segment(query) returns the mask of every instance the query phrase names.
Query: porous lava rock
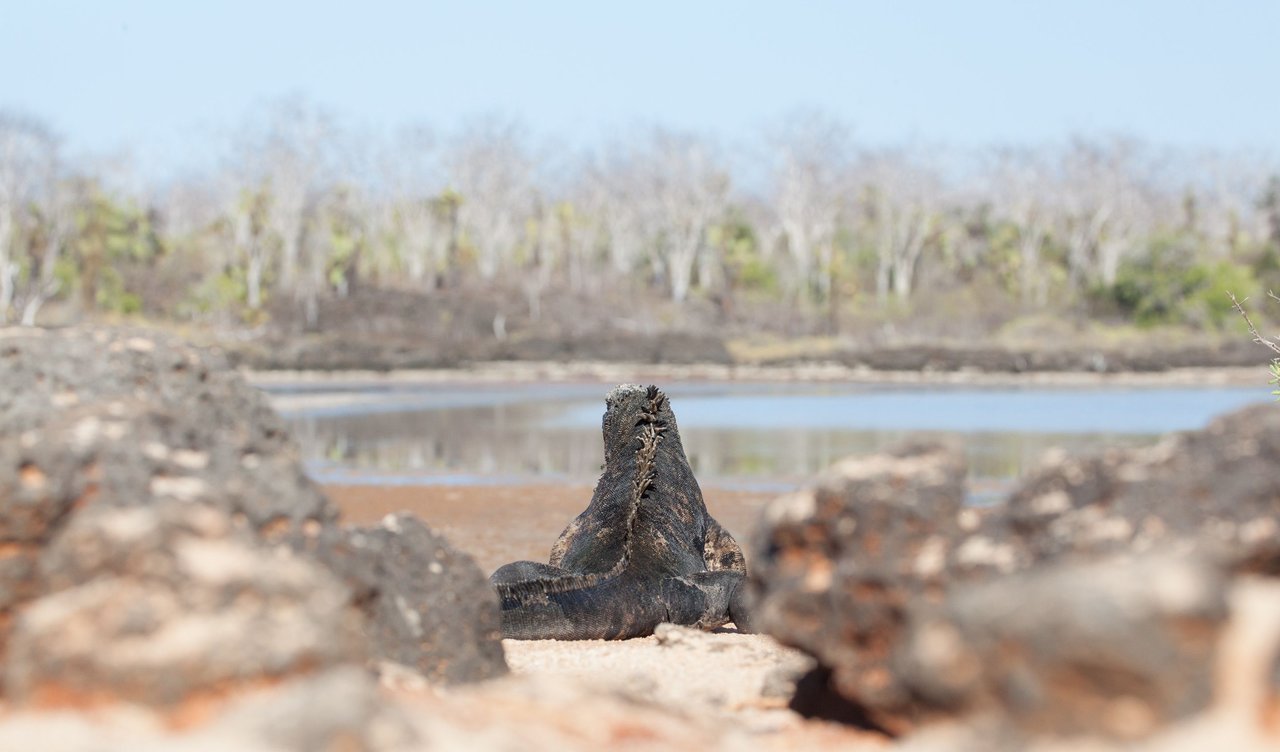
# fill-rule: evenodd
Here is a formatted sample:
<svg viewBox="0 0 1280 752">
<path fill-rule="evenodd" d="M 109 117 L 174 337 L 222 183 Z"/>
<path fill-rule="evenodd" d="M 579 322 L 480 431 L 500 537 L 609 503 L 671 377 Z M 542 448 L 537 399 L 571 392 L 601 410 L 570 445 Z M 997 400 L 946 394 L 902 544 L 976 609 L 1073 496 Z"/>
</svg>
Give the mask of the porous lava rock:
<svg viewBox="0 0 1280 752">
<path fill-rule="evenodd" d="M 112 399 L 135 397 L 156 405 L 192 411 L 206 417 L 215 426 L 237 426 L 269 447 L 281 448 L 292 445 L 282 421 L 271 408 L 265 396 L 248 385 L 217 350 L 191 345 L 179 338 L 153 330 L 106 327 L 79 327 L 58 329 L 0 328 L 0 424 L 15 432 L 41 424 L 69 407 Z"/>
<path fill-rule="evenodd" d="M 289 559 L 310 551 L 349 584 L 347 600 L 368 617 L 367 650 L 376 660 L 403 663 L 440 682 L 485 678 L 506 671 L 497 631 L 496 599 L 473 561 L 415 521 L 404 517 L 400 529 L 343 530 L 334 507 L 310 479 L 282 422 L 262 394 L 231 369 L 220 355 L 190 346 L 166 335 L 139 330 L 71 329 L 57 331 L 0 329 L 0 657 L 7 649 L 7 636 L 22 605 L 47 593 L 49 603 L 64 603 L 73 596 L 49 594 L 82 576 L 67 568 L 75 561 L 45 550 L 82 514 L 115 511 L 128 520 L 134 509 L 186 505 L 216 509 L 256 543 L 281 548 L 275 555 Z M 128 590 L 156 614 L 181 604 L 176 580 L 170 590 L 141 591 L 135 577 L 112 580 L 116 593 L 102 583 L 79 584 L 75 591 L 93 590 L 102 600 L 59 611 L 47 603 L 33 605 L 23 619 L 82 618 L 80 614 L 115 608 Z M 17 649 L 42 648 L 28 632 Z M 61 563 L 37 566 L 42 558 Z"/>
<path fill-rule="evenodd" d="M 365 627 L 372 660 L 408 666 L 432 681 L 448 684 L 485 680 L 508 672 L 501 642 L 501 629 L 497 598 L 474 559 L 455 548 L 412 514 L 388 515 L 379 525 L 327 531 L 309 544 L 311 553 L 347 582 L 366 618 Z"/>
<path fill-rule="evenodd" d="M 1275 575 L 1280 572 L 1280 415 L 1274 405 L 1256 405 L 1219 417 L 1203 430 L 1173 434 L 1153 446 L 1137 449 L 1118 449 L 1079 458 L 1059 453 L 1030 475 L 1008 499 L 1006 515 L 1011 531 L 1035 562 L 1071 558 L 1085 559 L 1112 552 L 1199 548 L 1220 556 L 1235 570 Z"/>
<path fill-rule="evenodd" d="M 250 386 L 217 355 L 187 345 L 165 335 L 137 330 L 91 329 L 44 330 L 0 328 L 0 655 L 17 605 L 38 595 L 41 588 L 35 567 L 41 552 L 75 511 L 92 506 L 144 506 L 171 500 L 209 504 L 245 520 L 267 539 L 300 538 L 336 521 L 336 510 L 306 476 L 295 447 L 263 395 Z"/>
<path fill-rule="evenodd" d="M 218 494 L 229 511 L 245 513 L 256 527 L 310 519 L 327 522 L 337 518 L 335 510 L 304 474 L 297 450 L 282 421 L 259 390 L 253 388 L 215 351 L 197 348 L 162 333 L 143 330 L 96 328 L 53 330 L 0 328 L 0 427 L 7 446 L 0 468 L 0 487 L 8 499 L 15 485 L 37 506 L 40 491 L 55 492 L 57 483 L 111 497 L 113 504 L 147 503 L 153 494 L 200 496 L 195 479 L 215 482 L 227 490 Z M 94 475 L 109 469 L 120 476 L 112 486 Z M 36 514 L 47 521 L 53 509 Z M 118 486 L 118 494 L 103 494 Z"/>
<path fill-rule="evenodd" d="M 848 702 L 826 702 L 812 696 L 803 700 L 813 705 L 849 709 L 845 721 L 863 721 L 893 731 L 906 731 L 912 697 L 890 665 L 896 645 L 903 639 L 910 605 L 917 599 L 940 600 L 949 577 L 948 562 L 954 558 L 965 527 L 976 526 L 980 520 L 963 508 L 966 467 L 960 452 L 941 444 L 912 444 L 889 453 L 845 460 L 828 469 L 812 486 L 774 501 L 766 510 L 751 570 L 760 629 L 815 656 L 821 665 L 806 687 L 819 679 Z"/>
<path fill-rule="evenodd" d="M 946 718 L 997 715 L 1011 728 L 1026 736 L 1092 736 L 1126 740 L 1144 738 L 1159 728 L 1205 708 L 1212 698 L 1214 654 L 1227 614 L 1228 576 L 1216 563 L 1189 556 L 1150 554 L 1137 557 L 1123 556 L 1085 563 L 1063 563 L 953 588 L 941 605 L 918 604 L 909 621 L 908 636 L 896 646 L 892 669 L 913 698 L 912 709 L 920 717 Z"/>
<path fill-rule="evenodd" d="M 43 594 L 18 612 L 3 673 L 6 697 L 16 704 L 77 707 L 107 701 L 125 701 L 173 709 L 190 702 L 324 668 L 361 661 L 365 655 L 359 620 L 346 587 L 323 567 L 285 547 L 267 546 L 218 507 L 182 502 L 164 502 L 152 506 L 124 508 L 95 507 L 75 515 L 42 554 L 39 564 Z"/>
<path fill-rule="evenodd" d="M 795 706 L 900 734 L 939 718 L 1000 717 L 1004 726 L 1022 732 L 1139 738 L 1206 707 L 1211 700 L 1214 651 L 1228 616 L 1223 596 L 1237 575 L 1276 575 L 1280 565 L 1280 410 L 1260 405 L 1223 416 L 1204 430 L 1175 434 L 1148 448 L 1113 450 L 1085 457 L 1053 456 L 1025 479 L 1004 504 L 982 510 L 963 507 L 963 461 L 958 454 L 919 445 L 837 464 L 806 490 L 778 499 L 767 508 L 755 549 L 753 576 L 763 630 L 814 655 L 821 665 L 798 688 Z"/>
</svg>

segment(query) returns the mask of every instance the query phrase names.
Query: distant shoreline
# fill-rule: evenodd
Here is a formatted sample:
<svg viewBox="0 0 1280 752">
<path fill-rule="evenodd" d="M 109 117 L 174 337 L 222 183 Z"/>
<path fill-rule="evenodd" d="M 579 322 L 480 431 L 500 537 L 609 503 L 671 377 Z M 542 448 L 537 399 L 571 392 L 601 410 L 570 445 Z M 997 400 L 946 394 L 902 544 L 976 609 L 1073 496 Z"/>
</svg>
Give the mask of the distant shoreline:
<svg viewBox="0 0 1280 752">
<path fill-rule="evenodd" d="M 594 361 L 571 362 L 495 361 L 448 368 L 400 369 L 281 370 L 241 369 L 249 381 L 259 387 L 298 385 L 423 385 L 460 383 L 483 384 L 565 383 L 678 382 L 731 382 L 754 383 L 785 382 L 914 385 L 926 386 L 1057 387 L 1089 387 L 1258 386 L 1261 398 L 1269 391 L 1267 366 L 1197 367 L 1175 368 L 1158 371 L 1060 371 L 994 372 L 971 369 L 947 370 L 883 370 L 832 363 L 811 363 L 791 365 L 653 364 Z"/>
</svg>

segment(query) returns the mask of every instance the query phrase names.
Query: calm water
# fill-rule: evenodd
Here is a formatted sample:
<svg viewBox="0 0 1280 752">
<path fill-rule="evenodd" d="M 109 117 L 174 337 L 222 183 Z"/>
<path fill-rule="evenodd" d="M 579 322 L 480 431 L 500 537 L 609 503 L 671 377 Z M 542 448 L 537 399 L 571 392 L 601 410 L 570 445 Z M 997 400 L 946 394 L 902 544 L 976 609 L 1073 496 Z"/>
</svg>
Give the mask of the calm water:
<svg viewBox="0 0 1280 752">
<path fill-rule="evenodd" d="M 994 495 L 1035 464 L 1049 447 L 1088 452 L 1108 446 L 1144 444 L 1168 431 L 1203 427 L 1214 415 L 1269 398 L 1267 388 L 1025 388 L 885 387 L 819 384 L 676 384 L 666 386 L 691 463 L 702 484 L 782 490 L 797 485 L 840 457 L 883 449 L 912 436 L 933 436 L 953 440 L 967 451 L 975 496 Z M 377 387 L 272 387 L 270 391 L 301 443 L 312 473 L 322 482 L 377 483 L 487 483 L 538 480 L 594 482 L 602 462 L 600 427 L 606 386 L 597 384 Z"/>
</svg>

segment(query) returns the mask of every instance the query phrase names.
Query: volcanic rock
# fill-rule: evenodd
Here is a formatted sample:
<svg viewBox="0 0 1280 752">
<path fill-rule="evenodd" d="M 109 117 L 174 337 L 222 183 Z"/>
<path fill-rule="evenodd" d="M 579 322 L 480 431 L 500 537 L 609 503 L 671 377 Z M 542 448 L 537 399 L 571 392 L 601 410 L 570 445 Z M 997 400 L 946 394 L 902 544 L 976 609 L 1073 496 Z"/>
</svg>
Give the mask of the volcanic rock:
<svg viewBox="0 0 1280 752">
<path fill-rule="evenodd" d="M 310 544 L 311 553 L 346 581 L 367 618 L 365 627 L 372 659 L 412 667 L 431 681 L 449 684 L 487 679 L 507 673 L 507 666 L 503 655 L 497 597 L 473 558 L 455 548 L 416 517 L 403 513 L 386 517 L 379 526 L 328 531 Z"/>
<path fill-rule="evenodd" d="M 903 639 L 909 607 L 917 599 L 940 600 L 951 572 L 947 570 L 963 533 L 962 524 L 973 525 L 963 510 L 965 465 L 960 453 L 939 444 L 916 444 L 885 454 L 846 460 L 832 467 L 810 488 L 776 500 L 767 508 L 751 571 L 761 628 L 785 643 L 816 656 L 825 680 L 835 691 L 868 714 L 871 724 L 898 731 L 906 730 L 900 716 L 908 712 L 911 696 L 889 665 L 896 645 Z M 847 702 L 813 703 L 836 708 L 850 707 Z M 849 716 L 846 721 L 864 721 L 862 717 Z"/>
<path fill-rule="evenodd" d="M 127 701 L 168 708 L 239 687 L 260 685 L 321 668 L 362 660 L 364 653 L 358 615 L 351 607 L 348 589 L 322 567 L 286 548 L 266 546 L 221 510 L 204 505 L 172 502 L 150 507 L 96 507 L 76 514 L 40 559 L 41 582 L 47 593 L 21 610 L 15 622 L 3 675 L 6 694 L 14 703 L 74 707 L 108 701 Z"/>
</svg>

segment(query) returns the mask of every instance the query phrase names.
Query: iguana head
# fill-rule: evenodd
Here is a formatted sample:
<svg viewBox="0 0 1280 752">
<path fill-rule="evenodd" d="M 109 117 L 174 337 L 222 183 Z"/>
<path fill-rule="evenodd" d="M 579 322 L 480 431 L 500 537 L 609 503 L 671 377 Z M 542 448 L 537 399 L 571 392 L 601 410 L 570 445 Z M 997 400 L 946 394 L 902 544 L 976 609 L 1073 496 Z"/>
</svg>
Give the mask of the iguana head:
<svg viewBox="0 0 1280 752">
<path fill-rule="evenodd" d="M 666 397 L 658 387 L 633 384 L 622 384 L 611 390 L 606 397 L 606 409 L 602 424 L 606 463 L 618 452 L 636 452 L 635 440 L 638 429 L 648 423 L 656 423 L 670 430 L 675 431 L 675 420 Z"/>
</svg>

